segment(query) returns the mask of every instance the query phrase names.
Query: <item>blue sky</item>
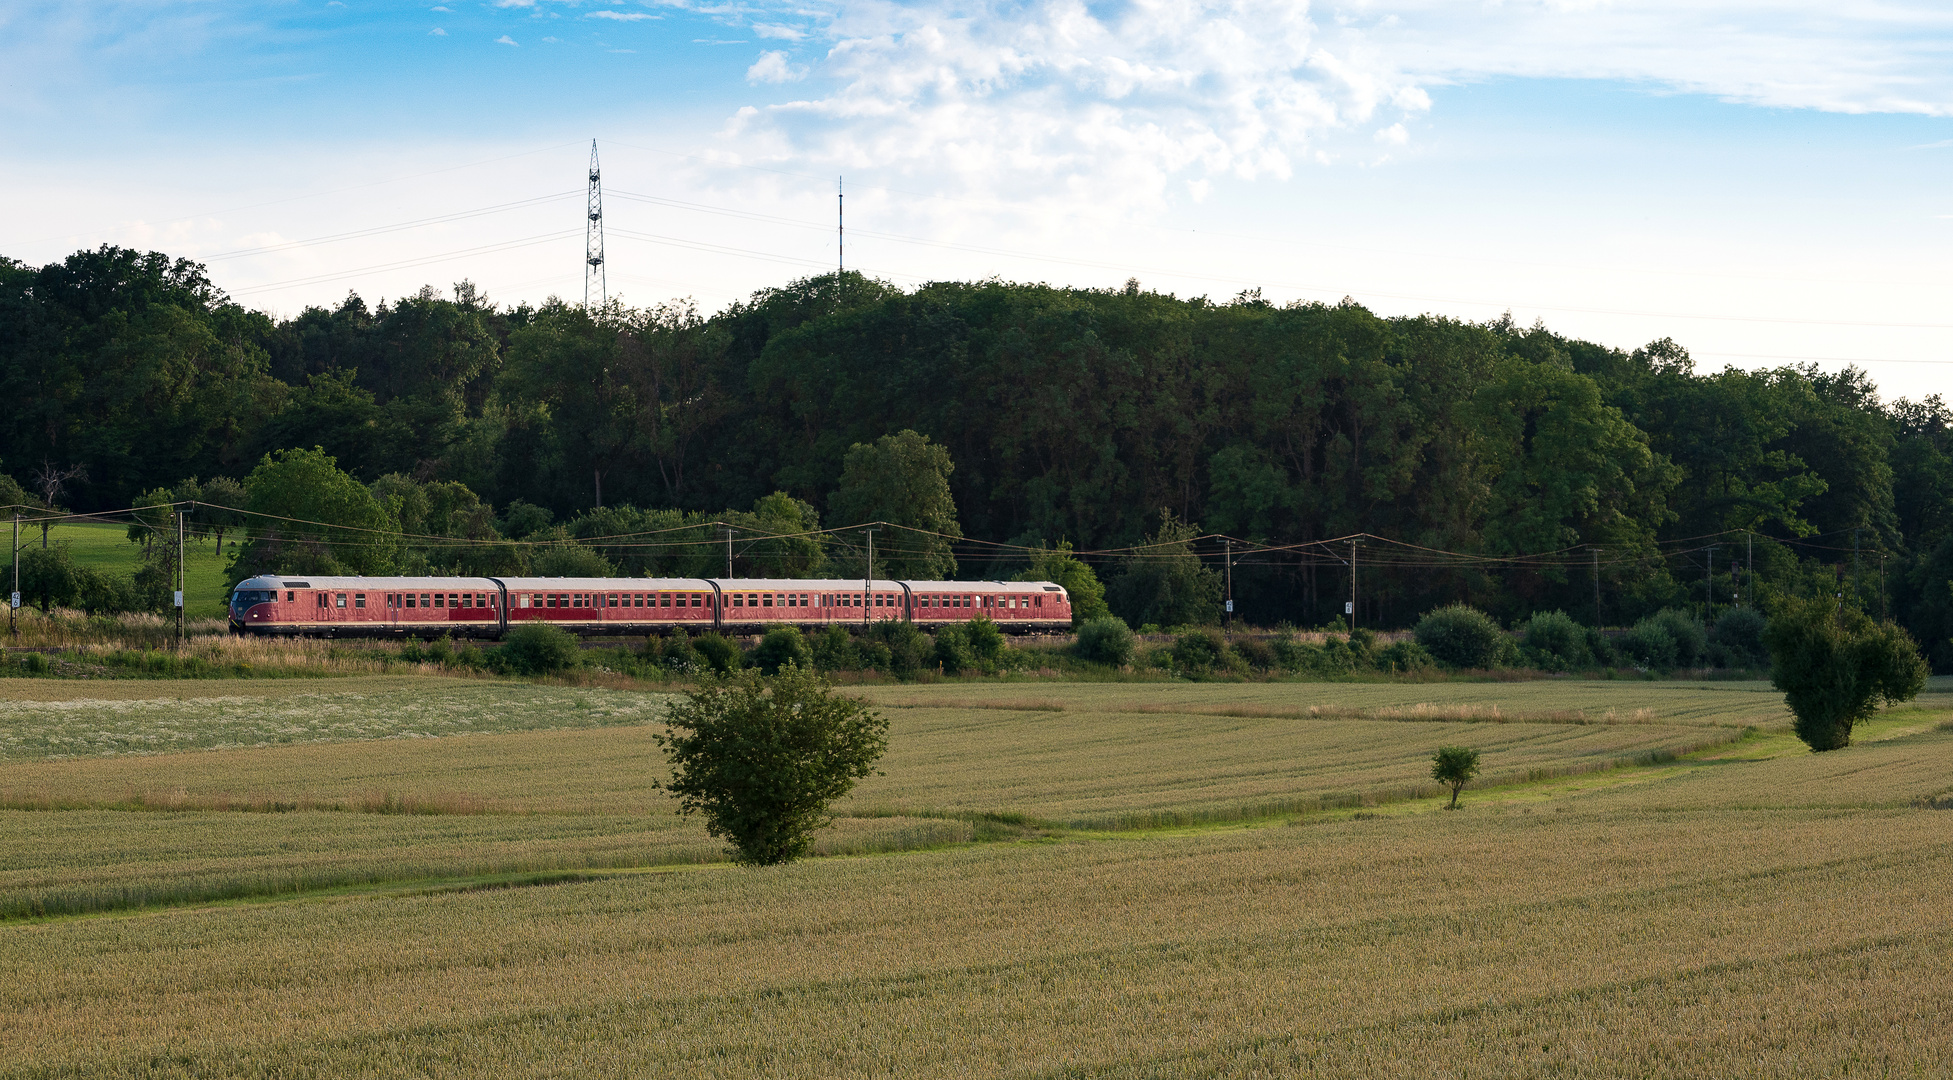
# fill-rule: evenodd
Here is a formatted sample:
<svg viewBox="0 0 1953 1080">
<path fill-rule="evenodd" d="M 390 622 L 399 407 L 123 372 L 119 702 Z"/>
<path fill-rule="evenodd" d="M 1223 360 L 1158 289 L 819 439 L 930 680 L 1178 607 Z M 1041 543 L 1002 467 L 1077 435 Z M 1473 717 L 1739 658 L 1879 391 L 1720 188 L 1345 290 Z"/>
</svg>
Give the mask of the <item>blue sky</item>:
<svg viewBox="0 0 1953 1080">
<path fill-rule="evenodd" d="M 604 155 L 612 293 L 641 306 L 688 296 L 707 309 L 834 262 L 833 178 L 848 177 L 849 264 L 901 284 L 968 276 L 1112 286 L 1132 276 L 1159 290 L 1224 297 L 1255 286 L 1276 301 L 1354 296 L 1382 312 L 1514 317 L 1625 347 L 1672 335 L 1708 367 L 1860 359 L 1890 396 L 1934 393 L 1952 372 L 1953 12 L 1946 4 L 1559 0 L 1318 4 L 1183 0 L 1136 3 L 616 3 L 13 2 L 0 17 L 0 253 L 38 263 L 105 241 L 198 257 L 240 301 L 285 314 L 358 291 L 370 300 L 471 278 L 502 303 L 581 294 L 581 171 L 593 137 Z"/>
</svg>

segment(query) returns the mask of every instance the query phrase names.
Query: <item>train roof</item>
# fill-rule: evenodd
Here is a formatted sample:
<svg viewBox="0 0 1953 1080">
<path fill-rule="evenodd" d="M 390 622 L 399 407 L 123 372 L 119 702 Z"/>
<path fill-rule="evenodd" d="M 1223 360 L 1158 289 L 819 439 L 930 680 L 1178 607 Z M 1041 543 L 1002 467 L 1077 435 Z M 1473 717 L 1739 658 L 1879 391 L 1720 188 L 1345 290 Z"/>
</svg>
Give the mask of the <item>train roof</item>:
<svg viewBox="0 0 1953 1080">
<path fill-rule="evenodd" d="M 1029 582 L 976 581 L 909 581 L 908 586 L 918 593 L 957 593 L 975 591 L 1016 594 L 1020 593 L 1065 592 L 1062 587 L 1047 581 Z"/>
<path fill-rule="evenodd" d="M 711 584 L 703 578 L 639 578 L 503 577 L 496 579 L 512 591 L 527 592 L 576 591 L 604 592 L 661 591 L 705 591 L 711 589 Z"/>
<path fill-rule="evenodd" d="M 496 586 L 494 579 L 482 577 L 446 576 L 385 576 L 295 575 L 276 575 L 262 574 L 239 582 L 235 588 L 247 590 L 304 589 L 338 591 L 390 591 L 466 589 L 493 590 Z"/>
</svg>

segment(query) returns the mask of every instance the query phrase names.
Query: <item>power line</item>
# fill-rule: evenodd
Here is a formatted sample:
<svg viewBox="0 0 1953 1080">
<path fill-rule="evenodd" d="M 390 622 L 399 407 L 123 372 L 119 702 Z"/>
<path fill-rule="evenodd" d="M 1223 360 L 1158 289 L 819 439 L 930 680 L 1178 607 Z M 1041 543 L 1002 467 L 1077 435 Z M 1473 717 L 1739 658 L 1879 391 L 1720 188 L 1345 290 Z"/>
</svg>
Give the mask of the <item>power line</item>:
<svg viewBox="0 0 1953 1080">
<path fill-rule="evenodd" d="M 576 190 L 384 226 L 219 253 L 204 257 L 205 262 L 225 261 L 298 248 L 402 231 L 434 224 L 447 223 L 555 201 L 576 195 Z"/>
</svg>

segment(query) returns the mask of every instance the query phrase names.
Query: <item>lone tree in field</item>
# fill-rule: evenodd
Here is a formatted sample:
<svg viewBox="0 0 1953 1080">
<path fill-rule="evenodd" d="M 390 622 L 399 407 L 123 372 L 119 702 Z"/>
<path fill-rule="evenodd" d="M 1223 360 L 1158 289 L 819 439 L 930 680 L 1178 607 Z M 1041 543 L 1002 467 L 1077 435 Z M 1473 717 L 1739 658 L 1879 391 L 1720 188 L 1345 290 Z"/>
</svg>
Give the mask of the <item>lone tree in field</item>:
<svg viewBox="0 0 1953 1080">
<path fill-rule="evenodd" d="M 827 809 L 860 779 L 875 774 L 874 765 L 886 748 L 887 721 L 856 699 L 835 696 L 827 682 L 811 671 L 790 663 L 770 678 L 752 671 L 707 681 L 670 709 L 667 732 L 654 736 L 668 754 L 673 777 L 660 786 L 681 798 L 681 812 L 703 814 L 710 834 L 728 840 L 737 861 L 755 866 L 787 863 L 805 854 L 816 831 L 831 821 Z"/>
<path fill-rule="evenodd" d="M 1872 716 L 1881 702 L 1890 704 L 1913 699 L 1924 686 L 1929 669 L 1906 631 L 1891 623 L 1876 623 L 1856 610 L 1839 611 L 1829 599 L 1786 600 L 1768 623 L 1763 638 L 1772 658 L 1772 684 L 1784 693 L 1787 706 L 1793 711 L 1795 732 L 1816 752 L 1848 747 L 1853 725 Z"/>
<path fill-rule="evenodd" d="M 1438 750 L 1433 760 L 1432 779 L 1451 787 L 1452 797 L 1446 809 L 1456 809 L 1460 790 L 1479 772 L 1479 752 L 1474 749 L 1459 747 L 1443 747 Z"/>
</svg>

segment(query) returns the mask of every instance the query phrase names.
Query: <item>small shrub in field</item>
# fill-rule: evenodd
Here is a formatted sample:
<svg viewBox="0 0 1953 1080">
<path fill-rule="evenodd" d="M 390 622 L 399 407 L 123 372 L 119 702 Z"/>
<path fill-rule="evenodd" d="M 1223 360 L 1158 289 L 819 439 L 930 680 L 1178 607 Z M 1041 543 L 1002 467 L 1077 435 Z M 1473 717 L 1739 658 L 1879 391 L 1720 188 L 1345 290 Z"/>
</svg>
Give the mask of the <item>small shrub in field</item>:
<svg viewBox="0 0 1953 1080">
<path fill-rule="evenodd" d="M 1416 642 L 1441 664 L 1456 668 L 1486 668 L 1494 666 L 1499 656 L 1500 645 L 1508 640 L 1496 623 L 1486 614 L 1465 604 L 1455 604 L 1428 612 L 1419 621 L 1414 632 Z"/>
<path fill-rule="evenodd" d="M 1603 632 L 1597 627 L 1584 627 L 1587 651 L 1595 664 L 1604 666 L 1616 663 L 1617 659 L 1614 647 Z"/>
<path fill-rule="evenodd" d="M 1090 662 L 1122 667 L 1132 662 L 1135 645 L 1134 635 L 1122 619 L 1109 615 L 1104 615 L 1087 621 L 1079 627 L 1074 651 L 1079 658 Z"/>
<path fill-rule="evenodd" d="M 534 676 L 556 673 L 577 666 L 580 662 L 580 652 L 576 638 L 559 628 L 540 623 L 528 623 L 510 630 L 497 653 L 500 666 L 516 674 Z"/>
<path fill-rule="evenodd" d="M 1819 598 L 1807 601 L 1787 600 L 1769 621 L 1764 636 L 1772 658 L 1772 684 L 1782 691 L 1793 714 L 1795 731 L 1815 752 L 1848 747 L 1855 724 L 1872 716 L 1881 701 L 1888 704 L 1913 699 L 1925 685 L 1927 666 L 1907 632 L 1891 623 L 1875 623 L 1858 611 L 1836 612 L 1830 599 Z"/>
<path fill-rule="evenodd" d="M 1479 752 L 1474 749 L 1459 747 L 1444 747 L 1439 749 L 1434 757 L 1431 775 L 1433 779 L 1451 788 L 1452 794 L 1447 809 L 1456 809 L 1459 794 L 1463 786 L 1476 776 L 1479 769 Z"/>
<path fill-rule="evenodd" d="M 1181 634 L 1176 640 L 1172 650 L 1172 657 L 1176 666 L 1188 671 L 1203 672 L 1208 671 L 1224 661 L 1227 651 L 1227 643 L 1216 630 L 1200 629 Z"/>
<path fill-rule="evenodd" d="M 693 649 L 709 669 L 720 674 L 729 674 L 744 666 L 745 657 L 738 644 L 725 636 L 715 632 L 702 635 L 693 643 Z"/>
<path fill-rule="evenodd" d="M 1724 666 L 1744 668 L 1761 666 L 1768 663 L 1769 653 L 1763 641 L 1768 619 L 1754 607 L 1739 607 L 1725 611 L 1717 620 L 1709 636 L 1711 648 L 1721 650 L 1719 658 Z"/>
<path fill-rule="evenodd" d="M 851 634 L 842 626 L 831 624 L 813 638 L 811 649 L 814 666 L 821 671 L 858 670 L 861 665 L 860 655 Z"/>
<path fill-rule="evenodd" d="M 1005 636 L 995 622 L 983 615 L 978 615 L 966 624 L 966 632 L 971 650 L 980 661 L 995 662 L 1000 656 L 1006 646 Z"/>
<path fill-rule="evenodd" d="M 1522 636 L 1522 646 L 1526 658 L 1543 670 L 1554 671 L 1577 670 L 1593 662 L 1587 646 L 1586 628 L 1561 611 L 1535 613 L 1527 622 Z"/>
<path fill-rule="evenodd" d="M 866 636 L 886 651 L 886 664 L 881 669 L 904 679 L 913 678 L 920 670 L 934 662 L 934 643 L 930 637 L 912 623 L 895 619 L 872 624 Z"/>
<path fill-rule="evenodd" d="M 828 808 L 868 775 L 886 748 L 887 721 L 855 699 L 835 696 L 825 679 L 791 664 L 770 679 L 754 673 L 710 681 L 668 709 L 668 731 L 654 736 L 669 756 L 673 777 L 661 786 L 679 798 L 682 813 L 703 815 L 711 834 L 729 841 L 737 861 L 753 865 L 778 865 L 805 855 L 815 832 L 829 822 Z"/>
<path fill-rule="evenodd" d="M 1637 627 L 1645 624 L 1661 627 L 1675 643 L 1673 666 L 1698 667 L 1707 661 L 1708 633 L 1700 619 L 1685 611 L 1668 607 L 1638 622 Z"/>
<path fill-rule="evenodd" d="M 1266 641 L 1256 638 L 1243 638 L 1234 643 L 1234 650 L 1250 668 L 1260 671 L 1267 671 L 1277 666 L 1277 660 L 1273 646 Z"/>
<path fill-rule="evenodd" d="M 1401 641 L 1382 648 L 1375 653 L 1373 660 L 1375 667 L 1382 672 L 1404 674 L 1430 670 L 1436 666 L 1434 658 L 1420 645 L 1413 641 Z"/>
<path fill-rule="evenodd" d="M 969 645 L 966 629 L 961 625 L 952 624 L 938 628 L 934 637 L 934 657 L 945 673 L 954 674 L 977 667 L 977 660 Z"/>
<path fill-rule="evenodd" d="M 653 637 L 648 639 L 643 654 L 646 659 L 653 662 L 666 671 L 688 674 L 697 673 L 710 666 L 693 648 L 689 635 L 682 628 L 673 630 L 670 634 L 661 638 Z"/>
<path fill-rule="evenodd" d="M 812 668 L 812 652 L 799 629 L 792 627 L 776 627 L 769 630 L 750 654 L 749 659 L 763 674 L 774 675 L 790 663 L 802 668 Z"/>
<path fill-rule="evenodd" d="M 1676 665 L 1678 651 L 1676 642 L 1665 625 L 1645 618 L 1615 641 L 1615 647 L 1625 657 L 1637 666 L 1653 671 L 1668 670 Z"/>
</svg>

